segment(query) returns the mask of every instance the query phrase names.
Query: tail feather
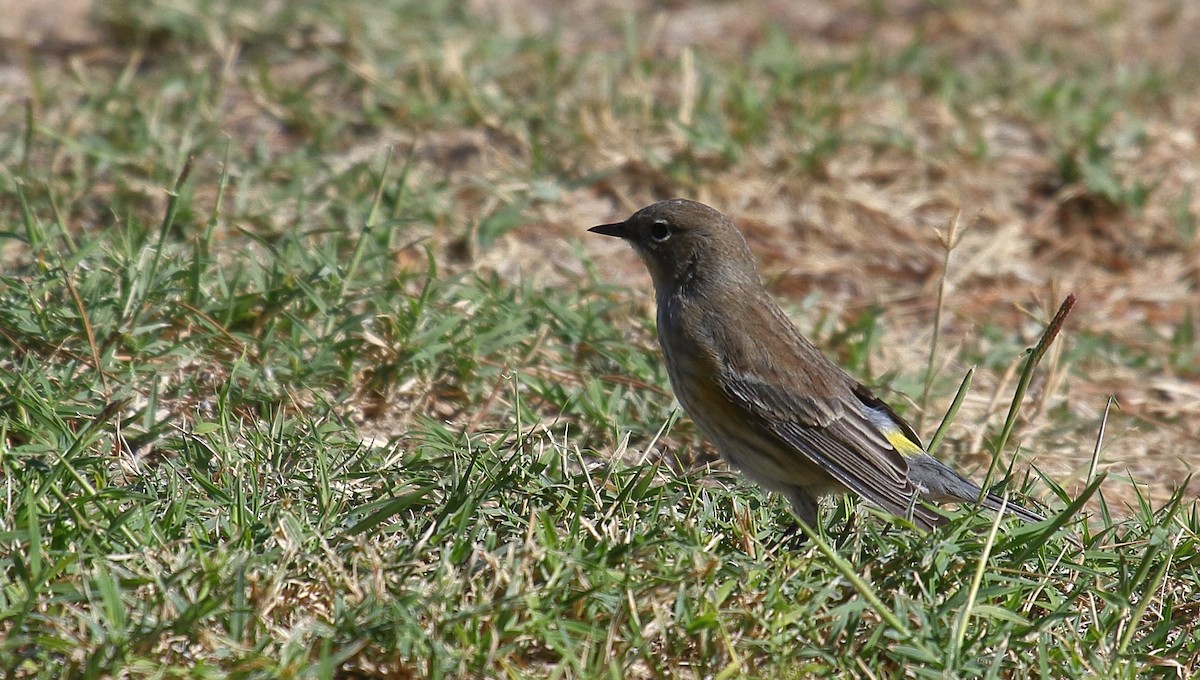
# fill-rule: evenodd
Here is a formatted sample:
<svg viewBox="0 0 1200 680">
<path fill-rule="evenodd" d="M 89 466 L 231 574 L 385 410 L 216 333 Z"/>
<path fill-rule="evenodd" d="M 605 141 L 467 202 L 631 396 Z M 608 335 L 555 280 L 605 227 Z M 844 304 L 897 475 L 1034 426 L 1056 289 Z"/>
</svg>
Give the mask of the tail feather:
<svg viewBox="0 0 1200 680">
<path fill-rule="evenodd" d="M 907 458 L 909 469 L 909 476 L 922 490 L 921 496 L 928 501 L 936 503 L 945 502 L 974 503 L 981 493 L 981 488 L 939 460 L 927 454 L 921 454 Z M 1021 506 L 1010 499 L 1005 509 L 1007 513 L 1029 523 L 1044 522 L 1044 517 Z M 992 511 L 999 511 L 1003 502 L 1001 498 L 993 494 L 986 494 L 981 504 Z"/>
<path fill-rule="evenodd" d="M 1014 502 L 1010 499 L 1008 503 L 1004 508 L 1005 513 L 1016 517 L 1027 523 L 1035 523 L 1044 521 L 1046 518 Z M 982 501 L 982 505 L 987 508 L 994 511 L 999 512 L 1003 504 L 1003 500 L 999 497 L 993 494 L 987 494 Z"/>
<path fill-rule="evenodd" d="M 1005 513 L 1016 517 L 1027 523 L 1033 523 L 1045 521 L 1044 517 L 1021 506 L 1014 503 L 1010 500 L 1005 507 Z M 982 506 L 998 512 L 1003 502 L 1001 498 L 989 493 L 983 498 Z M 1068 532 L 1065 537 L 1074 545 L 1079 548 L 1085 547 L 1082 541 L 1074 532 Z"/>
</svg>

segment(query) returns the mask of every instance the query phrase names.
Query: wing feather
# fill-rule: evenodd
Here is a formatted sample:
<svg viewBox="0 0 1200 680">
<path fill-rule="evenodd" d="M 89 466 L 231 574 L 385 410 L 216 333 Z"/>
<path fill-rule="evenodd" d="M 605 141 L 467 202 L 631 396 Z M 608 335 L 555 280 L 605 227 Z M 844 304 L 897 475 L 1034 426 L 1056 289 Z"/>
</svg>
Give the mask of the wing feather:
<svg viewBox="0 0 1200 680">
<path fill-rule="evenodd" d="M 720 382 L 727 387 L 727 396 L 759 424 L 810 461 L 828 472 L 834 479 L 872 503 L 898 516 L 910 516 L 928 529 L 943 522 L 940 516 L 915 502 L 918 490 L 908 477 L 908 464 L 902 455 L 864 412 L 864 404 L 852 390 L 819 402 L 809 397 L 798 397 L 791 390 L 771 384 L 756 376 L 727 372 Z"/>
</svg>

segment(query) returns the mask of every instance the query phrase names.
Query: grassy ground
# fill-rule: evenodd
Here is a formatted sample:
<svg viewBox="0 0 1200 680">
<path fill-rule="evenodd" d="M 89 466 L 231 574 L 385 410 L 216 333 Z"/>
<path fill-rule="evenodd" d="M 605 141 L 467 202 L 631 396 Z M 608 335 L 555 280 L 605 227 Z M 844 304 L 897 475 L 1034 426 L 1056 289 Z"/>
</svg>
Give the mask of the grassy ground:
<svg viewBox="0 0 1200 680">
<path fill-rule="evenodd" d="M 628 3 L 625 9 L 546 2 L 116 2 L 17 4 L 0 23 L 0 398 L 0 663 L 9 677 L 1076 677 L 1191 676 L 1200 671 L 1197 444 L 1200 437 L 1198 322 L 1200 179 L 1200 6 L 1186 2 L 1023 3 Z M 822 535 L 802 541 L 783 502 L 726 470 L 675 407 L 656 347 L 648 279 L 630 252 L 582 231 L 668 195 L 699 198 L 736 217 L 794 320 L 819 344 L 932 435 L 969 368 L 974 381 L 937 453 L 981 480 L 998 447 L 1018 489 L 1059 511 L 1108 473 L 1074 529 L 1087 546 L 965 512 L 931 537 L 847 500 L 825 506 Z M 1080 302 L 1033 377 L 1006 446 L 1001 432 L 1024 357 L 1068 291 Z M 1095 448 L 1109 395 L 1116 399 L 1097 458 Z"/>
</svg>

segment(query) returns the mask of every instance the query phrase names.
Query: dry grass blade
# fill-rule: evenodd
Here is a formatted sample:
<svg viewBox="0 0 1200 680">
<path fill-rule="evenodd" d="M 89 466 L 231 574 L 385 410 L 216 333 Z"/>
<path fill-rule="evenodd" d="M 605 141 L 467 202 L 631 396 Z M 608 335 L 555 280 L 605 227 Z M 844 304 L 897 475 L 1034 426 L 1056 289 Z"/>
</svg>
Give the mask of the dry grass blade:
<svg viewBox="0 0 1200 680">
<path fill-rule="evenodd" d="M 1100 454 L 1110 414 L 1111 408 L 1115 402 L 1115 398 L 1111 394 L 1107 399 L 1093 450 L 1086 479 L 1089 485 L 1095 479 L 1100 463 Z"/>
<path fill-rule="evenodd" d="M 1072 293 L 1067 295 L 1035 346 L 1030 349 L 1011 402 L 1008 414 L 994 449 L 994 454 L 985 479 L 985 489 L 992 478 L 1001 455 L 1014 428 L 1020 408 L 1036 367 L 1050 345 L 1058 335 L 1062 328 L 1066 318 L 1076 303 L 1076 295 Z"/>
<path fill-rule="evenodd" d="M 921 409 L 921 420 L 918 424 L 918 430 L 924 421 L 934 377 L 938 350 L 941 336 L 946 293 L 949 283 L 949 270 L 950 260 L 955 248 L 961 243 L 963 233 L 960 229 L 961 211 L 959 211 L 951 221 L 947 231 L 939 236 L 944 253 L 935 309 L 932 334 L 920 401 Z"/>
</svg>

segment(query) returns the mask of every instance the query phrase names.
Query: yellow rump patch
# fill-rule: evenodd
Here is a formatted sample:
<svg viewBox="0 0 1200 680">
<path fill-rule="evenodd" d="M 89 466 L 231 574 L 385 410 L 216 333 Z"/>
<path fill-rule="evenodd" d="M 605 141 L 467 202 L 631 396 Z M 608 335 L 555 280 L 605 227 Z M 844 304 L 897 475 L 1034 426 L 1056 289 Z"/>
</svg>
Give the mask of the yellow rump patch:
<svg viewBox="0 0 1200 680">
<path fill-rule="evenodd" d="M 893 427 L 882 428 L 881 432 L 886 438 L 889 443 L 901 454 L 907 456 L 923 454 L 924 452 L 920 446 L 910 440 L 898 427 L 892 426 Z"/>
</svg>

